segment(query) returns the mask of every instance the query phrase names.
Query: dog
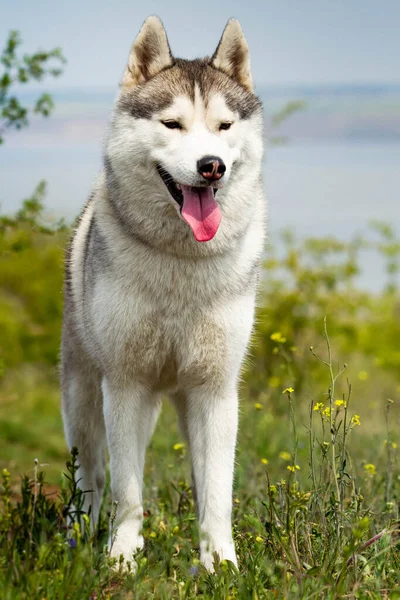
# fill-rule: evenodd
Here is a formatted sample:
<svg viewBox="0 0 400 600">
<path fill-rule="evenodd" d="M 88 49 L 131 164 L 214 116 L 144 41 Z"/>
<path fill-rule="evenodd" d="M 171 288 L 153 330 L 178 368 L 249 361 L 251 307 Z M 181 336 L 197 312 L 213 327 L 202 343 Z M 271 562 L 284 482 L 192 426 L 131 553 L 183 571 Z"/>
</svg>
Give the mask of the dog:
<svg viewBox="0 0 400 600">
<path fill-rule="evenodd" d="M 176 59 L 171 52 L 165 29 L 158 17 L 152 16 L 145 21 L 131 49 L 105 139 L 103 167 L 75 229 L 66 258 L 65 299 L 61 355 L 62 411 L 67 444 L 79 448 L 79 485 L 84 493 L 84 508 L 97 524 L 105 480 L 106 447 L 109 453 L 112 499 L 118 503 L 113 537 L 109 541 L 110 555 L 134 562 L 134 553 L 143 547 L 142 524 L 142 484 L 146 447 L 155 427 L 162 397 L 168 394 L 173 401 L 192 459 L 193 485 L 200 530 L 200 561 L 212 572 L 216 555 L 237 565 L 231 524 L 233 475 L 238 419 L 238 380 L 252 330 L 260 262 L 263 249 L 266 213 L 262 184 L 263 130 L 262 105 L 253 90 L 248 47 L 238 20 L 229 19 L 213 57 L 193 60 Z"/>
</svg>

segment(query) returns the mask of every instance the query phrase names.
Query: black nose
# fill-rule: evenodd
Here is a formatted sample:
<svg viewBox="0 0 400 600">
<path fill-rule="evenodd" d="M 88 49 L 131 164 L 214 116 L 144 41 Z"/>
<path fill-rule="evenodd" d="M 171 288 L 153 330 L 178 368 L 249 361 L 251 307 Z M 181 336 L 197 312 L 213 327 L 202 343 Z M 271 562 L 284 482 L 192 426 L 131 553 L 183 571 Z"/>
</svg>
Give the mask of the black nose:
<svg viewBox="0 0 400 600">
<path fill-rule="evenodd" d="M 213 156 L 206 156 L 197 161 L 197 167 L 198 171 L 202 176 L 202 177 L 209 181 L 214 181 L 222 178 L 227 168 L 221 158 Z"/>
</svg>

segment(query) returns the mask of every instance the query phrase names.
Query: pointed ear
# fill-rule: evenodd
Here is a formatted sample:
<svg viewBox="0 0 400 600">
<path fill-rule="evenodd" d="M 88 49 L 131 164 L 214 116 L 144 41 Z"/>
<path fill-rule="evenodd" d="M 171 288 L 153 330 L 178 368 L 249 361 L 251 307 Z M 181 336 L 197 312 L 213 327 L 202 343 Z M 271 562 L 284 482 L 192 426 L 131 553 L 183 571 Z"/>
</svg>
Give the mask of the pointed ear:
<svg viewBox="0 0 400 600">
<path fill-rule="evenodd" d="M 145 82 L 163 69 L 173 64 L 173 59 L 164 27 L 160 19 L 156 16 L 150 16 L 145 21 L 131 49 L 127 65 L 121 83 L 122 87 L 130 87 Z"/>
<path fill-rule="evenodd" d="M 250 59 L 248 46 L 240 25 L 238 21 L 232 18 L 228 21 L 216 50 L 211 60 L 211 64 L 216 68 L 221 70 L 237 81 L 250 92 L 254 91 L 250 69 Z"/>
</svg>

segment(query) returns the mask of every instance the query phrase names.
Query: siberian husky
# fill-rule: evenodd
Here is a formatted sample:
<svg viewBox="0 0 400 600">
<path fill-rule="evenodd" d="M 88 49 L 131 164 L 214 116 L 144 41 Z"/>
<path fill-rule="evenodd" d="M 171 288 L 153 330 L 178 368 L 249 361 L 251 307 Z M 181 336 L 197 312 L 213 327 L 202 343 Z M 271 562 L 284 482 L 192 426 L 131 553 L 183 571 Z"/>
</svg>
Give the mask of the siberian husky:
<svg viewBox="0 0 400 600">
<path fill-rule="evenodd" d="M 85 492 L 85 508 L 97 523 L 105 477 L 105 453 L 108 446 L 113 501 L 117 501 L 116 536 L 109 542 L 111 555 L 129 560 L 142 545 L 142 483 L 146 446 L 155 426 L 163 395 L 169 394 L 177 410 L 181 428 L 190 449 L 193 471 L 193 483 L 200 529 L 200 560 L 211 571 L 215 556 L 237 563 L 231 527 L 232 488 L 238 417 L 238 380 L 252 328 L 259 266 L 264 241 L 265 207 L 262 186 L 263 129 L 261 104 L 253 91 L 248 47 L 238 21 L 229 19 L 213 57 L 186 61 L 172 56 L 166 33 L 158 16 L 146 19 L 131 49 L 105 141 L 104 167 L 80 218 L 67 255 L 62 350 L 62 407 L 67 443 L 78 448 L 80 486 Z"/>
</svg>

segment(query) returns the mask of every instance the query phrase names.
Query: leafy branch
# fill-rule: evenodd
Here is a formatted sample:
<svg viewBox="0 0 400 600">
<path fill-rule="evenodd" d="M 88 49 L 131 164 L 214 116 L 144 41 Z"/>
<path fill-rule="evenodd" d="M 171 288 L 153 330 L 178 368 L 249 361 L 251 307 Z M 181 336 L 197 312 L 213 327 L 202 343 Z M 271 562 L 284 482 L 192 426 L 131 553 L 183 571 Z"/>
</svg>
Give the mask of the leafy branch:
<svg viewBox="0 0 400 600">
<path fill-rule="evenodd" d="M 39 51 L 31 55 L 25 54 L 21 56 L 18 51 L 23 41 L 16 30 L 10 32 L 4 48 L 0 56 L 0 144 L 4 143 L 4 132 L 6 128 L 21 129 L 29 124 L 28 116 L 31 113 L 48 117 L 55 106 L 49 93 L 44 93 L 39 96 L 32 107 L 24 106 L 14 93 L 14 88 L 19 84 L 24 84 L 34 81 L 42 81 L 46 76 L 57 77 L 62 74 L 62 68 L 66 61 L 59 47 L 48 51 Z"/>
</svg>

